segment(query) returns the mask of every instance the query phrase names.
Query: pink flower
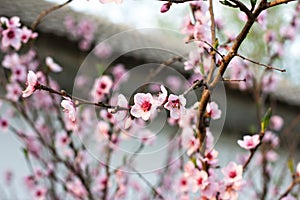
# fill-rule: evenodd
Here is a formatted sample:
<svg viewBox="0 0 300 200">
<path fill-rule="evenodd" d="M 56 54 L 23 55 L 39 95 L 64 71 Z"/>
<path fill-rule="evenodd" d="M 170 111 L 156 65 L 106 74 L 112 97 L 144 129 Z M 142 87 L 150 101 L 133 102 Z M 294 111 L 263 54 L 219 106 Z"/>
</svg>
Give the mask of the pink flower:
<svg viewBox="0 0 300 200">
<path fill-rule="evenodd" d="M 217 104 L 215 102 L 211 102 L 207 104 L 206 110 L 208 115 L 214 120 L 219 119 L 221 117 L 221 113 L 222 113 L 220 109 L 219 109 Z"/>
<path fill-rule="evenodd" d="M 21 41 L 24 43 L 27 43 L 29 39 L 33 39 L 37 37 L 38 35 L 37 33 L 33 33 L 32 30 L 31 30 L 24 26 L 22 29 Z"/>
<path fill-rule="evenodd" d="M 10 78 L 11 78 L 11 81 L 19 81 L 24 82 L 26 79 L 26 67 L 22 65 L 18 65 L 11 69 L 12 74 Z"/>
<path fill-rule="evenodd" d="M 184 107 L 186 104 L 186 100 L 183 95 L 178 96 L 171 94 L 168 99 L 168 101 L 164 106 L 166 109 L 170 111 L 170 117 L 174 119 L 179 119 L 185 112 L 185 107 Z"/>
<path fill-rule="evenodd" d="M 187 155 L 189 156 L 191 155 L 198 150 L 199 146 L 199 140 L 194 136 L 194 132 L 192 128 L 190 127 L 184 127 L 182 131 L 182 138 L 181 142 L 183 147 L 187 149 Z"/>
<path fill-rule="evenodd" d="M 39 186 L 40 187 L 35 188 L 34 193 L 34 200 L 45 200 L 46 198 L 47 189 L 43 187 Z"/>
<path fill-rule="evenodd" d="M 146 121 L 147 120 L 150 118 L 151 113 L 155 110 L 154 101 L 152 96 L 150 93 L 144 94 L 146 93 L 137 93 L 134 97 L 134 104 L 130 111 L 131 115 L 137 118 L 141 118 Z"/>
<path fill-rule="evenodd" d="M 196 172 L 193 178 L 193 192 L 197 192 L 200 188 L 200 190 L 206 189 L 204 188 L 209 184 L 208 179 L 208 175 L 206 171 L 202 170 L 200 171 L 196 171 Z"/>
<path fill-rule="evenodd" d="M 68 115 L 69 119 L 73 122 L 75 122 L 76 116 L 76 110 L 74 104 L 70 98 L 69 97 L 65 97 L 64 96 L 65 100 L 62 100 L 61 105 L 64 109 L 63 111 Z"/>
<path fill-rule="evenodd" d="M 230 162 L 226 167 L 221 170 L 223 174 L 225 177 L 225 182 L 231 183 L 242 180 L 243 168 L 243 166 L 241 165 L 237 165 L 236 163 L 232 162 Z"/>
<path fill-rule="evenodd" d="M 110 77 L 106 75 L 105 75 L 101 77 L 97 79 L 96 79 L 92 90 L 91 93 L 95 101 L 100 101 L 106 96 L 104 95 L 109 93 L 111 88 L 113 85 L 113 83 Z"/>
<path fill-rule="evenodd" d="M 18 101 L 18 100 L 22 93 L 22 89 L 19 85 L 18 83 L 10 83 L 12 84 L 7 84 L 6 87 L 7 92 L 6 94 L 6 98 L 10 100 L 15 102 Z"/>
<path fill-rule="evenodd" d="M 243 137 L 243 140 L 238 140 L 237 142 L 239 145 L 241 147 L 248 150 L 253 149 L 260 143 L 259 135 L 257 133 L 256 135 L 250 136 L 248 135 Z"/>
<path fill-rule="evenodd" d="M 19 27 L 21 26 L 20 22 L 20 18 L 16 16 L 14 16 L 9 19 L 5 17 L 1 17 L 0 19 L 0 23 L 3 25 L 4 25 L 9 28 L 14 28 Z"/>
<path fill-rule="evenodd" d="M 2 132 L 6 132 L 8 130 L 9 124 L 7 120 L 2 118 L 0 118 L 0 129 Z"/>
<path fill-rule="evenodd" d="M 6 48 L 10 46 L 11 46 L 17 50 L 19 50 L 21 46 L 21 44 L 22 30 L 18 28 L 12 27 L 14 28 L 9 28 L 2 31 L 2 45 L 5 49 Z"/>
<path fill-rule="evenodd" d="M 273 115 L 270 119 L 270 125 L 269 123 L 270 128 L 276 131 L 278 131 L 282 128 L 284 121 L 282 117 L 277 115 Z"/>
<path fill-rule="evenodd" d="M 52 57 L 46 57 L 45 61 L 47 66 L 48 66 L 51 71 L 56 72 L 60 72 L 62 71 L 62 67 L 56 63 L 54 62 Z"/>
<path fill-rule="evenodd" d="M 160 12 L 163 13 L 167 12 L 170 8 L 171 7 L 171 3 L 166 3 L 162 5 Z"/>
<path fill-rule="evenodd" d="M 108 44 L 103 42 L 99 44 L 94 48 L 94 53 L 97 57 L 102 59 L 106 59 L 110 57 L 112 53 L 112 47 Z"/>
<path fill-rule="evenodd" d="M 37 77 L 35 73 L 33 71 L 29 71 L 27 77 L 27 81 L 26 83 L 27 87 L 23 92 L 23 93 L 22 97 L 25 98 L 31 95 L 36 89 L 35 87 L 38 85 Z"/>
<path fill-rule="evenodd" d="M 81 181 L 80 181 L 76 179 L 76 180 L 66 182 L 66 186 L 69 191 L 78 198 L 81 199 L 85 199 L 85 197 L 87 194 L 87 193 L 84 186 L 82 185 Z"/>
<path fill-rule="evenodd" d="M 279 79 L 278 75 L 273 73 L 268 73 L 270 74 L 265 75 L 262 80 L 262 90 L 267 93 L 269 92 L 273 92 L 276 88 L 277 84 L 279 83 Z"/>
<path fill-rule="evenodd" d="M 66 146 L 70 143 L 71 139 L 69 137 L 66 133 L 65 131 L 60 131 L 62 132 L 57 133 L 56 139 L 56 143 L 57 147 L 62 147 Z"/>
<path fill-rule="evenodd" d="M 161 92 L 158 96 L 159 97 L 155 98 L 155 104 L 158 106 L 162 105 L 167 99 L 167 92 L 166 88 L 162 85 L 160 86 Z"/>
</svg>

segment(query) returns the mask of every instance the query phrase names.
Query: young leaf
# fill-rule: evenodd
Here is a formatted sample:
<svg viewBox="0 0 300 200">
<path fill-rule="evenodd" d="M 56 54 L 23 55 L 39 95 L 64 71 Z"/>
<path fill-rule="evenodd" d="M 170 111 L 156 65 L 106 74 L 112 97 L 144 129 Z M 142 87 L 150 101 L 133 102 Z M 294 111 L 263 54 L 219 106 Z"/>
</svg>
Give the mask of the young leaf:
<svg viewBox="0 0 300 200">
<path fill-rule="evenodd" d="M 270 107 L 266 112 L 261 122 L 261 131 L 262 131 L 264 132 L 268 126 L 270 121 L 270 119 L 272 115 L 272 110 Z"/>
</svg>

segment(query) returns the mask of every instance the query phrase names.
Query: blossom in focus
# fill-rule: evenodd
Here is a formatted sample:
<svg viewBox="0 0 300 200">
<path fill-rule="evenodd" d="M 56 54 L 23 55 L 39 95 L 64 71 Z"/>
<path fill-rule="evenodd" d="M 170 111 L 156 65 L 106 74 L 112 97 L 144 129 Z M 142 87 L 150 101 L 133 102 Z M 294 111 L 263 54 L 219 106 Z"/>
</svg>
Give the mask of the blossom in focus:
<svg viewBox="0 0 300 200">
<path fill-rule="evenodd" d="M 74 122 L 76 118 L 76 110 L 74 104 L 70 98 L 68 97 L 63 97 L 66 99 L 62 100 L 61 105 L 64 109 L 63 111 L 66 113 L 71 121 Z"/>
<path fill-rule="evenodd" d="M 168 100 L 166 104 L 164 106 L 166 109 L 170 111 L 170 117 L 174 119 L 178 119 L 184 114 L 185 110 L 186 100 L 183 95 L 177 96 L 173 94 L 171 94 L 168 98 Z"/>
<path fill-rule="evenodd" d="M 22 97 L 25 98 L 31 95 L 36 89 L 35 87 L 38 85 L 37 76 L 33 71 L 29 71 L 27 76 L 27 80 L 26 84 L 27 86 L 25 90 L 21 92 L 23 92 L 23 93 Z"/>
<path fill-rule="evenodd" d="M 202 170 L 200 171 L 196 171 L 196 172 L 193 179 L 193 192 L 197 192 L 200 188 L 201 190 L 205 189 L 205 187 L 209 184 L 208 179 L 208 175 L 206 171 Z"/>
<path fill-rule="evenodd" d="M 243 137 L 243 140 L 239 140 L 236 142 L 240 145 L 239 146 L 245 149 L 254 149 L 260 142 L 259 136 L 257 133 L 256 135 L 250 136 L 248 135 Z"/>
<path fill-rule="evenodd" d="M 151 94 L 150 93 L 144 94 L 146 93 L 137 93 L 134 97 L 134 104 L 130 111 L 133 116 L 137 118 L 141 118 L 146 121 L 147 120 L 149 119 L 151 114 L 155 108 L 154 104 L 154 100 Z"/>
<path fill-rule="evenodd" d="M 225 182 L 231 183 L 242 180 L 243 168 L 243 166 L 241 165 L 237 165 L 236 163 L 232 162 L 231 161 L 228 165 L 221 170 L 225 178 Z"/>
<path fill-rule="evenodd" d="M 62 67 L 56 63 L 54 61 L 52 57 L 46 57 L 45 61 L 47 66 L 48 66 L 51 71 L 56 72 L 60 72 L 62 71 Z"/>
<path fill-rule="evenodd" d="M 215 102 L 210 102 L 209 104 L 208 102 L 206 109 L 207 115 L 208 115 L 214 120 L 219 119 L 221 117 L 221 113 L 222 113 L 218 106 Z"/>
<path fill-rule="evenodd" d="M 160 106 L 161 105 L 166 101 L 167 97 L 167 92 L 166 88 L 162 85 L 160 87 L 161 91 L 157 98 L 155 98 L 155 102 L 157 106 Z"/>
</svg>

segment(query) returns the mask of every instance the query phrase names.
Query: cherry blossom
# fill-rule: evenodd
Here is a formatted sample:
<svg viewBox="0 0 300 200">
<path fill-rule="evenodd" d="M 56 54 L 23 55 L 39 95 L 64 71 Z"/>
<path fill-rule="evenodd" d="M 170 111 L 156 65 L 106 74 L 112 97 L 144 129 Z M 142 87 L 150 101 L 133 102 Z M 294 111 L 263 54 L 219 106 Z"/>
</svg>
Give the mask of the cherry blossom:
<svg viewBox="0 0 300 200">
<path fill-rule="evenodd" d="M 281 200 L 297 200 L 295 197 L 290 194 L 288 194 L 288 195 L 282 198 Z"/>
<path fill-rule="evenodd" d="M 141 118 L 146 121 L 147 120 L 148 120 L 155 109 L 154 100 L 151 94 L 150 93 L 144 94 L 146 93 L 136 93 L 134 97 L 134 104 L 131 109 L 130 111 L 131 115 L 137 118 Z"/>
<path fill-rule="evenodd" d="M 52 57 L 46 57 L 45 61 L 47 66 L 48 66 L 51 71 L 56 72 L 60 72 L 62 71 L 62 67 L 56 63 L 54 61 Z"/>
<path fill-rule="evenodd" d="M 22 89 L 18 83 L 10 83 L 12 84 L 7 84 L 6 87 L 7 92 L 6 94 L 6 98 L 12 101 L 16 102 L 18 100 L 22 93 Z"/>
<path fill-rule="evenodd" d="M 248 150 L 253 149 L 260 143 L 259 135 L 258 134 L 251 136 L 247 135 L 243 137 L 243 140 L 238 140 L 237 142 L 239 145 L 241 147 Z"/>
<path fill-rule="evenodd" d="M 63 111 L 66 113 L 71 121 L 75 122 L 76 116 L 76 110 L 73 102 L 72 101 L 69 97 L 64 97 L 64 100 L 62 100 L 61 105 L 64 109 Z"/>
<path fill-rule="evenodd" d="M 211 117 L 214 120 L 219 119 L 221 116 L 222 111 L 219 109 L 218 105 L 214 102 L 210 102 L 209 104 L 208 102 L 206 109 L 207 115 Z"/>
<path fill-rule="evenodd" d="M 277 115 L 273 115 L 270 119 L 270 125 L 269 123 L 270 128 L 276 131 L 278 131 L 282 128 L 284 121 L 282 117 Z"/>
<path fill-rule="evenodd" d="M 160 87 L 161 91 L 157 98 L 154 98 L 156 106 L 161 106 L 167 99 L 167 92 L 166 88 L 162 85 Z"/>
<path fill-rule="evenodd" d="M 225 178 L 225 182 L 232 183 L 242 180 L 243 168 L 243 166 L 242 165 L 238 165 L 234 162 L 230 162 L 226 167 L 222 168 L 222 170 L 221 170 Z"/>
<path fill-rule="evenodd" d="M 24 89 L 22 97 L 24 98 L 28 97 L 36 90 L 36 86 L 39 84 L 37 80 L 37 76 L 33 71 L 29 71 L 27 76 L 27 80 L 26 84 L 27 86 L 25 90 Z"/>
<path fill-rule="evenodd" d="M 174 119 L 179 119 L 183 114 L 184 116 L 185 110 L 186 100 L 183 95 L 177 96 L 173 94 L 171 94 L 168 98 L 168 100 L 166 104 L 164 106 L 166 109 L 170 111 L 170 117 Z"/>
<path fill-rule="evenodd" d="M 34 193 L 34 200 L 42 200 L 46 199 L 46 197 L 47 189 L 41 186 L 39 186 L 35 188 Z"/>
<path fill-rule="evenodd" d="M 0 130 L 4 132 L 6 132 L 8 130 L 9 124 L 7 120 L 3 118 L 0 118 Z"/>
<path fill-rule="evenodd" d="M 109 93 L 111 88 L 113 85 L 113 83 L 110 77 L 106 75 L 104 75 L 99 78 L 96 79 L 92 90 L 91 93 L 91 94 L 94 99 L 94 101 L 102 101 L 105 96 L 105 95 Z"/>
<path fill-rule="evenodd" d="M 162 5 L 160 12 L 163 13 L 167 12 L 170 8 L 171 7 L 171 3 L 166 3 Z"/>
<path fill-rule="evenodd" d="M 6 48 L 10 46 L 12 46 L 14 49 L 19 50 L 21 46 L 22 32 L 22 30 L 18 28 L 9 28 L 3 31 L 2 32 L 2 43 L 1 43 L 4 48 Z"/>
<path fill-rule="evenodd" d="M 206 171 L 202 170 L 200 171 L 196 171 L 196 172 L 193 178 L 193 192 L 197 192 L 200 188 L 200 190 L 206 189 L 204 188 L 209 184 L 208 179 L 208 175 Z"/>
</svg>

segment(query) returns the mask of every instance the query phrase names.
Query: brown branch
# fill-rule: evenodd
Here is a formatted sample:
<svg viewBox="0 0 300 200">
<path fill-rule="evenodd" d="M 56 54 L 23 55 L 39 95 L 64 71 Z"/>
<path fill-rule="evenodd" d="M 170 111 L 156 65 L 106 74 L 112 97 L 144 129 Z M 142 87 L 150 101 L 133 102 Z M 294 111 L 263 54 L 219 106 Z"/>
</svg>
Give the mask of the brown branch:
<svg viewBox="0 0 300 200">
<path fill-rule="evenodd" d="M 114 111 L 115 112 L 127 110 L 129 110 L 129 108 L 122 107 L 110 105 L 102 102 L 93 102 L 78 98 L 66 93 L 66 92 L 62 90 L 63 91 L 58 91 L 48 87 L 49 86 L 42 85 L 40 84 L 35 87 L 38 90 L 42 90 L 47 91 L 50 93 L 58 95 L 63 97 L 67 97 L 75 101 L 76 106 L 83 105 L 94 105 L 94 106 L 106 109 L 113 109 Z"/>
<path fill-rule="evenodd" d="M 298 1 L 296 0 L 274 0 L 276 1 L 268 2 L 267 4 L 267 8 L 269 8 L 282 4 L 286 4 L 293 1 Z"/>
<path fill-rule="evenodd" d="M 256 61 L 250 59 L 246 57 L 239 54 L 236 54 L 236 56 L 240 57 L 242 59 L 250 62 L 257 65 L 262 66 L 269 70 L 276 70 L 282 72 L 286 72 L 286 69 L 282 69 L 270 66 L 270 65 L 263 64 Z"/>
<path fill-rule="evenodd" d="M 72 2 L 74 0 L 67 0 L 66 2 L 62 4 L 56 5 L 46 10 L 43 10 L 39 15 L 36 20 L 35 20 L 31 26 L 31 29 L 34 30 L 35 30 L 37 26 L 44 17 L 50 13 L 63 7 L 68 4 Z"/>
<path fill-rule="evenodd" d="M 247 15 L 248 18 L 252 18 L 254 17 L 252 13 L 241 1 L 237 0 L 228 0 L 234 3 L 235 5 L 236 6 L 243 12 Z"/>
<path fill-rule="evenodd" d="M 294 179 L 293 181 L 285 191 L 285 193 L 284 191 L 282 195 L 279 195 L 281 196 L 277 199 L 280 200 L 289 194 L 296 185 L 300 183 L 300 178 L 296 178 L 298 179 Z"/>
</svg>

